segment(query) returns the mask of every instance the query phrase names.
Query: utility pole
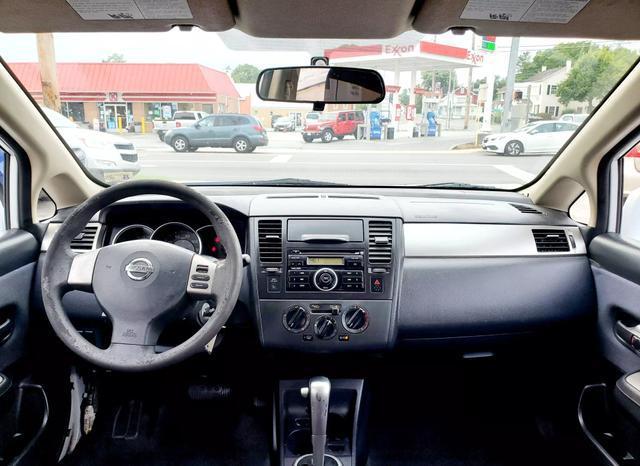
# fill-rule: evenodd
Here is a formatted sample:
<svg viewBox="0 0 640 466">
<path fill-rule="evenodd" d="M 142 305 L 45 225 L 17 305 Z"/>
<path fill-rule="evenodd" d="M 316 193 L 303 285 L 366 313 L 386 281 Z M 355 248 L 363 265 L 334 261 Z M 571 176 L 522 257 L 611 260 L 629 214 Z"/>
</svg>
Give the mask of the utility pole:
<svg viewBox="0 0 640 466">
<path fill-rule="evenodd" d="M 513 37 L 512 39 L 509 60 L 508 71 L 506 81 L 506 86 L 501 125 L 501 132 L 510 131 L 511 114 L 512 102 L 514 90 L 515 78 L 517 61 L 519 50 L 519 37 Z"/>
<path fill-rule="evenodd" d="M 464 123 L 464 129 L 467 130 L 469 124 L 471 101 L 471 90 L 473 75 L 473 67 L 469 65 L 468 74 L 468 85 L 467 90 L 466 103 Z M 472 38 L 471 49 L 472 53 L 475 49 L 475 32 L 471 31 Z"/>
<path fill-rule="evenodd" d="M 47 107 L 57 112 L 61 111 L 61 105 L 57 77 L 55 57 L 54 41 L 52 33 L 37 33 L 37 47 L 40 70 L 41 83 L 43 96 L 43 104 Z"/>
</svg>

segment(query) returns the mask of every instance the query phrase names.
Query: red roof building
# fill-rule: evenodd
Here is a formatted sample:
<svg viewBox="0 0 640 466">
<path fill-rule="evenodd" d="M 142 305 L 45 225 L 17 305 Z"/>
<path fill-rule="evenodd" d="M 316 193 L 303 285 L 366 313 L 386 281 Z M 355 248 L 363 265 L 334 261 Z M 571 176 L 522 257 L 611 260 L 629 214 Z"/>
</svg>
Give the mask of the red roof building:
<svg viewBox="0 0 640 466">
<path fill-rule="evenodd" d="M 127 122 L 166 117 L 178 110 L 200 110 L 209 113 L 238 112 L 240 96 L 232 80 L 226 73 L 196 64 L 94 63 L 58 63 L 57 68 L 58 85 L 64 113 L 76 120 L 90 122 L 97 118 L 105 121 L 111 115 L 125 116 Z M 12 63 L 8 65 L 36 101 L 42 101 L 42 90 L 38 63 Z"/>
</svg>

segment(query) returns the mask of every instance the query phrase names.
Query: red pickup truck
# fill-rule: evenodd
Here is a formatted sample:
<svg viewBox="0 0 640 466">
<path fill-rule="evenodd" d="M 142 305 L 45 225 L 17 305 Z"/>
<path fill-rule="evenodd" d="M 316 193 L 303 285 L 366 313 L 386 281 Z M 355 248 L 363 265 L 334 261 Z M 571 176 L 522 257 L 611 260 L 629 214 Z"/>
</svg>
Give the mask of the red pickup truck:
<svg viewBox="0 0 640 466">
<path fill-rule="evenodd" d="M 334 137 L 340 140 L 346 135 L 352 135 L 356 138 L 358 124 L 364 124 L 365 120 L 363 111 L 339 111 L 337 112 L 329 112 L 321 114 L 318 119 L 311 120 L 307 120 L 302 133 L 304 141 L 309 143 L 319 137 L 323 143 L 328 143 L 332 141 Z"/>
</svg>

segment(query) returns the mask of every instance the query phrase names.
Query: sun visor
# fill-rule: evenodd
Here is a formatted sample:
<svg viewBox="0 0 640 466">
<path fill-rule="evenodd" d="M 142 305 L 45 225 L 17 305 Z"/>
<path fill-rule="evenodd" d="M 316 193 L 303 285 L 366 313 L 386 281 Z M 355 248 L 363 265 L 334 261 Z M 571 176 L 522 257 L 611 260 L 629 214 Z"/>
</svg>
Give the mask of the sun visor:
<svg viewBox="0 0 640 466">
<path fill-rule="evenodd" d="M 27 1 L 7 0 L 3 2 L 0 18 L 0 30 L 5 33 L 40 32 L 90 32 L 99 31 L 108 32 L 127 31 L 131 32 L 158 31 L 166 31 L 177 25 L 184 24 L 195 25 L 207 31 L 222 31 L 234 27 L 235 22 L 228 1 L 224 0 L 31 0 Z"/>
<path fill-rule="evenodd" d="M 448 0 L 446 1 L 426 1 L 418 12 L 413 23 L 413 28 L 421 33 L 436 34 L 442 33 L 453 27 L 472 27 L 478 35 L 513 36 L 537 36 L 583 38 L 636 39 L 640 38 L 638 23 L 640 16 L 640 2 L 636 0 L 570 0 Z"/>
</svg>

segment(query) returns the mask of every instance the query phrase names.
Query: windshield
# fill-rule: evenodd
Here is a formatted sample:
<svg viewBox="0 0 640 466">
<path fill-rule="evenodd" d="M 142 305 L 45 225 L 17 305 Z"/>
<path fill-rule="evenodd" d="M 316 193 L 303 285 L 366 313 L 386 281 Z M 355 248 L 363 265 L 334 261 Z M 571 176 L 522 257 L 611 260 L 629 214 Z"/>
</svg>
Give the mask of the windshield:
<svg viewBox="0 0 640 466">
<path fill-rule="evenodd" d="M 322 39 L 316 40 L 258 39 L 235 30 L 212 34 L 196 28 L 188 32 L 175 29 L 164 33 L 102 33 L 0 34 L 0 55 L 57 128 L 82 128 L 82 157 L 77 157 L 92 177 L 109 184 L 129 179 L 164 179 L 196 184 L 407 186 L 467 187 L 482 189 L 515 189 L 535 178 L 570 139 L 580 125 L 637 60 L 640 42 L 574 39 L 486 37 L 453 34 L 425 35 L 413 31 L 389 40 Z M 267 67 L 308 65 L 314 56 L 328 56 L 331 65 L 372 68 L 380 72 L 386 83 L 386 98 L 379 104 L 327 104 L 322 111 L 310 104 L 264 102 L 255 94 L 258 73 Z M 59 132 L 66 138 L 79 137 L 67 130 Z M 38 55 L 38 43 L 46 45 Z M 42 93 L 45 81 L 50 92 Z"/>
</svg>

